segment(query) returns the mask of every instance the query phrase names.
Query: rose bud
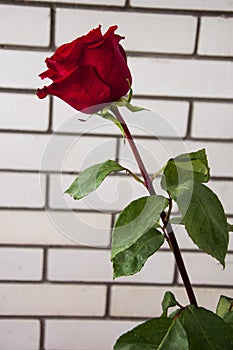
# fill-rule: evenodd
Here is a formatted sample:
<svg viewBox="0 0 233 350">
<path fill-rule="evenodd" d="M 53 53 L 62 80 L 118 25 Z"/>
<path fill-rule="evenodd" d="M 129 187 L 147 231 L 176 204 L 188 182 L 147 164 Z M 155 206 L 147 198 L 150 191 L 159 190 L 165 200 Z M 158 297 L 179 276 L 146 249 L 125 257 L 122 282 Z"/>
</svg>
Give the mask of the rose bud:
<svg viewBox="0 0 233 350">
<path fill-rule="evenodd" d="M 119 43 L 123 37 L 114 33 L 118 26 L 111 26 L 104 35 L 102 35 L 100 26 L 92 30 L 87 34 L 59 47 L 51 57 L 45 59 L 48 69 L 39 75 L 42 79 L 49 78 L 54 82 L 50 85 L 37 90 L 37 95 L 40 99 L 50 95 L 57 96 L 74 108 L 85 113 L 94 113 L 101 109 L 103 105 L 119 100 L 122 96 L 126 95 L 130 88 L 132 82 L 132 78 L 127 64 L 125 51 Z"/>
</svg>

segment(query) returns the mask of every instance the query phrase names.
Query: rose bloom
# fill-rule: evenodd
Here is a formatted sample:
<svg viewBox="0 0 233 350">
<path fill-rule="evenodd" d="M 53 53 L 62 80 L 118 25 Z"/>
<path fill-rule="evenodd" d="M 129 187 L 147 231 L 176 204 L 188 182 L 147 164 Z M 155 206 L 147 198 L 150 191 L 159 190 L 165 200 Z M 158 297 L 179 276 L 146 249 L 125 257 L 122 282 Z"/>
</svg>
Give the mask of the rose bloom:
<svg viewBox="0 0 233 350">
<path fill-rule="evenodd" d="M 37 90 L 37 97 L 44 98 L 48 95 L 53 95 L 60 98 L 77 110 L 87 113 L 93 113 L 98 111 L 103 105 L 117 100 L 126 95 L 130 88 L 132 82 L 132 78 L 127 63 L 125 51 L 119 43 L 123 37 L 114 33 L 118 26 L 111 26 L 104 35 L 102 35 L 100 26 L 92 30 L 87 34 L 59 47 L 51 57 L 45 59 L 48 69 L 39 75 L 42 79 L 49 78 L 54 82 L 50 85 Z"/>
</svg>

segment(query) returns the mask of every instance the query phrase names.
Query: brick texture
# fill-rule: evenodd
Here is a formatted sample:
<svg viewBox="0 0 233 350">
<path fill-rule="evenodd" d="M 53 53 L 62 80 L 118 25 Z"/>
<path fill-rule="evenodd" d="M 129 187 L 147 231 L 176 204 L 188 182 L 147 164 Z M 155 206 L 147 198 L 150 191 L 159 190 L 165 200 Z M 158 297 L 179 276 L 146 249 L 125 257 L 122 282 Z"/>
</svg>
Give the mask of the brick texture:
<svg viewBox="0 0 233 350">
<path fill-rule="evenodd" d="M 182 305 L 188 304 L 187 296 L 167 243 L 149 260 L 138 274 L 113 280 L 110 254 L 112 226 L 121 209 L 134 199 L 148 195 L 147 190 L 124 171 L 110 175 L 96 191 L 79 201 L 75 201 L 65 192 L 79 172 L 92 165 L 110 159 L 116 160 L 139 175 L 139 169 L 127 144 L 114 124 L 96 115 L 89 118 L 53 96 L 42 100 L 36 98 L 36 89 L 51 82 L 47 79 L 42 82 L 38 75 L 46 69 L 45 58 L 50 56 L 56 47 L 79 36 L 100 25 L 104 33 L 110 25 L 118 25 L 117 33 L 125 37 L 121 42 L 127 53 L 127 58 L 133 80 L 133 104 L 147 109 L 133 114 L 124 107 L 120 109 L 132 133 L 149 173 L 153 175 L 164 166 L 168 159 L 179 154 L 206 148 L 211 172 L 210 188 L 221 198 L 229 222 L 233 223 L 232 195 L 233 191 L 232 133 L 233 91 L 232 0 L 41 0 L 21 1 L 13 0 L 0 3 L 0 270 L 0 350 L 111 350 L 117 338 L 143 320 L 161 315 L 161 301 L 166 290 L 171 290 Z M 200 251 L 187 234 L 183 226 L 173 225 L 200 306 L 215 310 L 219 295 L 233 296 L 232 268 L 233 258 L 233 238 L 231 234 L 224 272 L 216 260 Z M 165 194 L 159 187 L 160 176 L 153 181 L 157 194 Z M 178 207 L 174 205 L 172 214 L 178 216 Z"/>
</svg>

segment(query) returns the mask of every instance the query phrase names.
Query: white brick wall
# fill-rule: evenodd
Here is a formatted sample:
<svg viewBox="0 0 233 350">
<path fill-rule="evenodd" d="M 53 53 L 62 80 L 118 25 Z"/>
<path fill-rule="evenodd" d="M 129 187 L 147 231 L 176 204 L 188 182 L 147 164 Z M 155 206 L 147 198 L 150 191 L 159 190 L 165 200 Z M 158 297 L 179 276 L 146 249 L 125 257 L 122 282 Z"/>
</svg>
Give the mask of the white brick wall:
<svg viewBox="0 0 233 350">
<path fill-rule="evenodd" d="M 220 18 L 222 17 L 214 18 L 205 18 L 205 17 L 201 19 L 201 25 L 200 38 L 198 48 L 198 53 L 201 54 L 206 55 L 229 56 L 233 55 L 232 33 L 233 27 L 233 18 Z"/>
<path fill-rule="evenodd" d="M 38 320 L 28 320 L 0 319 L 0 328 L 1 346 L 2 350 L 27 350 L 25 349 L 35 350 L 39 349 L 40 329 L 40 325 Z"/>
<path fill-rule="evenodd" d="M 76 10 L 78 11 L 61 9 L 57 11 L 57 22 L 56 43 L 60 44 L 82 34 L 84 32 L 88 32 L 93 27 L 97 27 L 101 22 L 103 33 L 111 25 L 116 23 L 118 26 L 118 32 L 125 36 L 124 47 L 128 50 L 133 51 L 187 53 L 192 53 L 195 45 L 195 38 L 197 19 L 190 16 L 181 16 L 133 13 L 129 17 L 129 13 L 125 12 L 119 13 L 119 12 Z M 136 24 L 140 22 L 140 27 Z M 153 41 L 151 36 L 153 32 Z"/>
<path fill-rule="evenodd" d="M 0 40 L 2 44 L 9 44 L 41 46 L 46 46 L 49 44 L 50 28 L 50 12 L 49 8 L 34 8 L 25 6 L 25 7 L 5 5 L 0 5 Z M 12 23 L 9 26 L 9 20 Z"/>
<path fill-rule="evenodd" d="M 220 196 L 231 224 L 233 220 L 232 194 L 233 190 L 232 134 L 233 92 L 232 0 L 78 0 L 46 0 L 25 2 L 14 0 L 0 4 L 0 242 L 0 301 L 0 326 L 1 350 L 110 350 L 119 335 L 138 324 L 138 319 L 161 315 L 161 300 L 166 289 L 173 291 L 181 303 L 186 304 L 187 298 L 181 281 L 175 270 L 174 260 L 166 244 L 161 251 L 149 259 L 144 268 L 138 275 L 112 281 L 112 267 L 109 259 L 112 223 L 119 210 L 131 200 L 147 194 L 143 187 L 125 174 L 109 176 L 96 192 L 78 202 L 63 194 L 78 172 L 94 163 L 117 158 L 132 170 L 139 172 L 128 146 L 124 144 L 115 126 L 96 116 L 85 123 L 78 120 L 82 115 L 56 98 L 38 99 L 35 95 L 36 88 L 48 83 L 40 80 L 38 74 L 45 70 L 44 59 L 54 51 L 54 47 L 74 38 L 101 24 L 104 32 L 109 25 L 118 24 L 118 33 L 126 37 L 121 43 L 128 52 L 128 61 L 133 76 L 134 104 L 143 106 L 150 110 L 134 114 L 121 110 L 133 133 L 149 172 L 154 173 L 172 156 L 206 147 L 211 170 L 211 188 Z M 183 227 L 176 227 L 176 234 L 200 304 L 214 311 L 220 294 L 233 295 L 232 270 L 233 239 L 231 234 L 226 268 L 224 272 L 216 261 L 198 250 L 187 235 Z M 154 183 L 157 189 L 159 182 L 158 178 Z"/>
<path fill-rule="evenodd" d="M 133 6 L 154 8 L 175 9 L 199 10 L 214 11 L 228 11 L 232 12 L 233 10 L 233 5 L 231 0 L 157 0 L 156 2 L 153 0 L 130 0 L 131 5 Z"/>
</svg>

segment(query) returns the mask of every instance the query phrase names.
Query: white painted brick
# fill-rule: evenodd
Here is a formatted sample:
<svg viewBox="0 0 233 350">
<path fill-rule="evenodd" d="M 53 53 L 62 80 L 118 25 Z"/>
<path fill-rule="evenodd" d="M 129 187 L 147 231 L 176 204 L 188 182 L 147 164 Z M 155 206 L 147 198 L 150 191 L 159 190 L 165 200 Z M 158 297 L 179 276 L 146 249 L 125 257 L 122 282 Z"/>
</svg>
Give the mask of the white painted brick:
<svg viewBox="0 0 233 350">
<path fill-rule="evenodd" d="M 153 174 L 164 166 L 168 159 L 182 153 L 192 152 L 204 148 L 206 149 L 212 176 L 232 176 L 233 172 L 232 153 L 232 143 L 226 143 L 222 142 L 214 143 L 215 142 L 192 141 L 172 140 L 149 140 L 137 139 L 136 142 L 137 146 L 149 172 Z M 121 143 L 120 152 L 120 164 L 130 167 L 130 170 L 139 172 L 128 145 Z"/>
<path fill-rule="evenodd" d="M 70 246 L 79 244 L 79 243 L 90 246 L 108 246 L 110 241 L 111 215 L 106 214 L 84 213 L 47 211 L 47 212 L 28 211 L 20 210 L 21 211 L 0 210 L 0 244 L 14 244 L 23 245 L 27 244 L 40 245 L 61 245 Z"/>
<path fill-rule="evenodd" d="M 69 250 L 61 249 L 50 249 L 48 256 L 48 279 L 54 281 L 97 281 L 101 282 L 106 281 L 112 281 L 112 270 L 110 260 L 110 253 L 105 250 L 87 250 L 89 249 L 81 250 L 82 249 L 75 250 L 67 249 Z"/>
<path fill-rule="evenodd" d="M 0 103 L 1 107 L 0 122 L 0 129 L 24 130 L 41 131 L 46 131 L 48 127 L 49 107 L 49 99 L 39 100 L 35 95 L 7 93 L 0 93 Z"/>
<path fill-rule="evenodd" d="M 50 251 L 48 263 L 48 275 L 50 280 L 59 281 L 91 281 L 110 282 L 113 280 L 112 275 L 112 264 L 110 261 L 110 252 L 106 251 L 86 250 L 69 250 L 55 249 Z M 120 282 L 127 283 L 131 282 L 146 283 L 171 283 L 173 279 L 174 269 L 174 263 L 173 258 L 170 253 L 164 252 L 159 252 L 149 259 L 141 271 L 133 276 L 123 277 L 116 279 L 116 282 Z"/>
<path fill-rule="evenodd" d="M 54 170 L 73 171 L 77 172 L 85 169 L 93 164 L 100 163 L 108 159 L 114 159 L 116 150 L 116 140 L 112 139 L 107 139 L 99 137 L 66 136 L 52 135 L 49 139 L 49 141 L 43 154 L 43 158 L 41 166 L 41 169 L 46 170 L 52 169 Z"/>
<path fill-rule="evenodd" d="M 188 60 L 180 59 L 169 59 L 129 57 L 129 65 L 134 76 L 133 83 L 134 92 L 137 94 L 169 96 L 194 97 L 212 97 L 233 98 L 233 64 L 232 62 L 196 60 L 192 59 Z"/>
<path fill-rule="evenodd" d="M 195 42 L 196 27 L 197 21 L 195 17 L 179 15 L 165 15 L 144 13 L 136 13 L 84 10 L 80 10 L 58 9 L 57 14 L 57 21 L 56 44 L 59 45 L 65 42 L 69 41 L 90 31 L 90 29 L 102 24 L 104 33 L 109 26 L 116 23 L 119 27 L 118 32 L 126 38 L 122 45 L 128 50 L 133 51 L 167 52 L 184 53 L 193 53 Z M 153 33 L 153 40 L 151 40 L 151 33 Z"/>
<path fill-rule="evenodd" d="M 25 320 L 19 319 L 21 320 L 11 319 L 0 319 L 0 327 L 1 349 L 4 350 L 38 350 L 39 348 L 40 329 L 40 325 L 38 320 Z"/>
<path fill-rule="evenodd" d="M 132 104 L 149 109 L 149 111 L 142 111 L 135 113 L 130 112 L 125 108 L 121 108 L 120 110 L 133 135 L 148 136 L 154 135 L 159 136 L 167 136 L 174 137 L 185 136 L 187 127 L 189 105 L 188 102 L 153 100 L 134 99 Z M 86 117 L 79 112 L 76 112 L 73 108 L 66 104 L 61 100 L 55 98 L 53 113 L 53 129 L 58 132 L 83 133 L 104 134 L 119 135 L 120 132 L 113 123 L 103 119 L 102 117 L 94 116 L 86 122 L 78 120 Z"/>
<path fill-rule="evenodd" d="M 148 195 L 148 193 L 145 187 L 137 182 L 132 177 L 120 176 L 113 176 L 107 177 L 97 190 L 80 200 L 75 201 L 67 194 L 63 194 L 65 191 L 71 184 L 76 177 L 72 175 L 50 175 L 50 182 L 49 203 L 51 208 L 56 209 L 87 209 L 112 212 L 121 210 L 133 200 L 140 197 Z"/>
<path fill-rule="evenodd" d="M 155 0 L 157 1 L 151 0 L 130 0 L 130 2 L 131 6 L 135 6 L 148 8 L 153 8 L 176 9 L 198 10 L 219 11 L 228 11 L 232 12 L 233 10 L 233 4 L 231 0 L 204 0 L 206 1 L 200 0 Z"/>
<path fill-rule="evenodd" d="M 47 142 L 49 137 L 40 135 L 18 134 L 2 133 L 0 136 L 0 146 L 1 152 L 0 169 L 16 169 L 39 170 L 42 156 Z M 14 147 L 11 146 L 14 145 Z"/>
<path fill-rule="evenodd" d="M 233 286 L 232 277 L 232 273 L 233 255 L 227 255 L 226 260 L 226 267 L 223 271 L 222 265 L 213 258 L 206 254 L 187 253 L 183 253 L 183 257 L 188 271 L 190 276 L 191 282 L 198 285 L 218 285 Z M 182 283 L 180 276 L 179 278 L 180 283 Z"/>
<path fill-rule="evenodd" d="M 136 326 L 142 322 L 130 321 L 115 321 L 109 320 L 105 321 L 91 320 L 46 320 L 45 345 L 45 350 L 76 350 L 80 349 L 97 350 L 107 350 L 112 349 L 118 337 Z"/>
<path fill-rule="evenodd" d="M 0 299 L 5 301 L 1 304 L 0 309 L 1 315 L 33 315 L 69 316 L 103 316 L 105 309 L 105 303 L 106 287 L 99 285 L 79 285 L 37 284 L 9 284 L 0 284 Z"/>
<path fill-rule="evenodd" d="M 222 203 L 226 213 L 229 214 L 233 214 L 233 205 L 232 201 L 233 185 L 233 181 L 210 181 L 210 182 L 208 185 L 218 196 Z"/>
<path fill-rule="evenodd" d="M 78 4 L 97 5 L 120 6 L 124 6 L 126 0 L 107 0 L 107 2 L 106 4 L 106 0 L 59 0 L 59 3 L 72 4 Z M 57 0 L 43 0 L 43 2 L 57 3 Z M 38 1 L 36 0 L 32 0 L 32 2 L 34 1 Z"/>
<path fill-rule="evenodd" d="M 0 43 L 3 44 L 31 45 L 42 46 L 46 46 L 49 44 L 50 26 L 50 12 L 49 8 L 37 7 L 22 6 L 0 5 Z"/>
<path fill-rule="evenodd" d="M 142 112 L 132 114 L 132 112 L 129 117 L 125 119 L 133 135 L 154 136 L 184 137 L 186 135 L 188 119 L 189 108 L 189 104 L 190 103 L 186 102 L 163 100 L 133 99 L 132 104 L 137 106 L 141 106 L 150 110 L 142 114 Z"/>
<path fill-rule="evenodd" d="M 1 193 L 0 206 L 3 207 L 25 207 L 40 208 L 44 207 L 45 199 L 45 176 L 36 174 L 24 173 L 15 173 L 5 172 L 0 174 L 0 195 Z"/>
<path fill-rule="evenodd" d="M 0 138 L 0 149 L 2 150 L 0 160 L 0 169 L 27 169 L 34 170 L 77 171 L 110 158 L 115 158 L 116 141 L 111 139 L 93 138 L 87 137 L 82 139 L 80 136 L 44 135 L 17 134 L 3 133 Z M 11 147 L 13 143 L 15 147 Z"/>
<path fill-rule="evenodd" d="M 157 317 L 162 314 L 162 310 L 161 303 L 164 295 L 167 290 L 172 291 L 176 297 L 179 302 L 187 302 L 184 289 L 176 287 L 168 286 L 161 287 L 135 286 L 112 286 L 111 297 L 111 307 L 110 312 L 111 316 L 120 317 L 152 317 Z"/>
<path fill-rule="evenodd" d="M 196 102 L 193 109 L 192 132 L 192 137 L 211 138 L 232 138 L 233 121 L 232 117 L 233 111 L 233 105 L 226 103 L 210 103 Z"/>
<path fill-rule="evenodd" d="M 232 56 L 233 54 L 232 34 L 233 28 L 233 18 L 225 18 L 217 17 L 213 18 L 203 17 L 201 20 L 201 26 L 199 42 L 198 47 L 198 53 L 204 55 Z"/>
<path fill-rule="evenodd" d="M 47 81 L 42 82 L 38 75 L 46 69 L 44 61 L 46 57 L 51 55 L 51 53 L 31 51 L 2 50 L 0 50 L 0 73 L 1 79 L 0 81 L 1 87 L 12 88 L 35 88 L 42 87 Z"/>
<path fill-rule="evenodd" d="M 39 280 L 42 278 L 43 258 L 43 251 L 40 249 L 32 249 L 26 248 L 28 249 L 18 248 L 0 248 L 0 280 Z"/>
<path fill-rule="evenodd" d="M 111 296 L 111 308 L 110 312 L 112 316 L 121 317 L 157 317 L 161 315 L 162 311 L 161 302 L 165 293 L 167 290 L 171 291 L 182 305 L 188 304 L 187 296 L 184 288 L 168 286 L 159 287 L 137 286 L 113 286 Z M 233 295 L 233 289 L 201 288 L 194 288 L 194 289 L 199 305 L 211 310 L 215 312 L 219 298 L 221 294 L 230 296 Z"/>
</svg>

